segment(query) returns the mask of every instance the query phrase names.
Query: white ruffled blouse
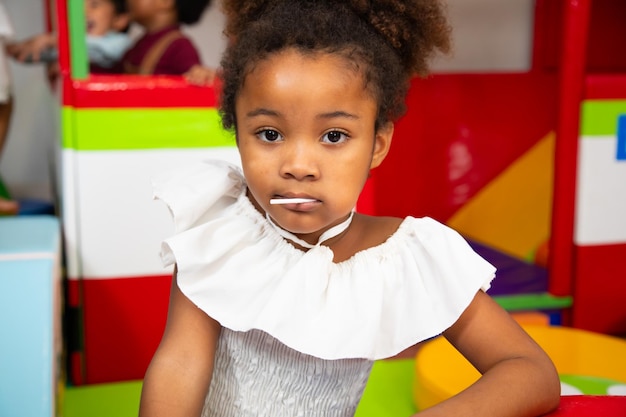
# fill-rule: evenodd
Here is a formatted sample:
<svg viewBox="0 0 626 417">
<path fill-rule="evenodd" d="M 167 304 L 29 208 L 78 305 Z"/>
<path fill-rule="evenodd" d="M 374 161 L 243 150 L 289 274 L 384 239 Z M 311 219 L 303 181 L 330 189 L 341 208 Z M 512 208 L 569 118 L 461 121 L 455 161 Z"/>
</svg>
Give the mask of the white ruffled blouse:
<svg viewBox="0 0 626 417">
<path fill-rule="evenodd" d="M 457 233 L 432 219 L 407 217 L 384 243 L 357 253 L 344 262 L 334 263 L 332 250 L 321 244 L 307 251 L 297 249 L 285 240 L 247 198 L 245 181 L 238 167 L 219 161 L 207 161 L 166 175 L 154 183 L 155 196 L 167 203 L 174 217 L 175 235 L 163 242 L 162 255 L 165 265 L 177 264 L 179 289 L 196 305 L 223 326 L 217 345 L 211 383 L 202 413 L 202 417 L 352 417 L 359 403 L 374 360 L 392 356 L 416 343 L 441 333 L 454 323 L 480 289 L 487 290 L 496 270 L 475 253 Z"/>
<path fill-rule="evenodd" d="M 380 245 L 358 252 L 345 262 L 333 263 L 333 252 L 323 244 L 307 251 L 299 250 L 283 239 L 246 197 L 246 183 L 239 168 L 223 161 L 206 161 L 164 175 L 154 182 L 155 197 L 164 201 L 172 211 L 176 233 L 162 244 L 162 255 L 165 265 L 177 264 L 179 289 L 195 304 L 224 327 L 235 332 L 262 331 L 295 351 L 326 360 L 361 358 L 372 360 L 390 357 L 419 342 L 440 334 L 456 321 L 480 289 L 487 291 L 496 269 L 474 252 L 458 233 L 432 219 L 406 217 L 395 233 Z"/>
</svg>

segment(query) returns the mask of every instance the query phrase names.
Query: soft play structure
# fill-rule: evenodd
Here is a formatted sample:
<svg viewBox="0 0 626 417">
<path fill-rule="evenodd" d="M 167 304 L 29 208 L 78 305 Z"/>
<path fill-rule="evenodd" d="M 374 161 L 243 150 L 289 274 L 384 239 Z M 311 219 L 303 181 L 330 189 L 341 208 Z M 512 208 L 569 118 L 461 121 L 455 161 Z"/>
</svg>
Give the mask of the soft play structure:
<svg viewBox="0 0 626 417">
<path fill-rule="evenodd" d="M 67 268 L 67 318 L 69 377 L 74 384 L 96 383 L 136 379 L 141 379 L 160 338 L 165 322 L 172 271 L 163 268 L 159 258 L 160 242 L 174 230 L 171 218 L 164 204 L 152 200 L 150 178 L 172 167 L 208 158 L 221 158 L 237 163 L 238 159 L 233 138 L 220 128 L 214 89 L 188 85 L 181 77 L 95 76 L 88 74 L 85 40 L 83 0 L 60 0 L 55 3 L 58 29 L 61 76 L 60 95 L 62 130 L 60 145 L 60 171 L 61 206 Z"/>
<path fill-rule="evenodd" d="M 557 310 L 558 322 L 579 328 L 612 334 L 626 334 L 626 271 L 623 266 L 626 249 L 626 193 L 626 58 L 617 48 L 626 40 L 626 3 L 619 0 L 583 0 L 577 1 L 535 0 L 534 31 L 531 68 L 527 72 L 517 73 L 436 74 L 426 79 L 414 79 L 408 100 L 408 114 L 398 123 L 389 157 L 374 173 L 368 192 L 368 208 L 371 212 L 395 215 L 431 216 L 455 228 L 476 244 L 477 250 L 499 267 L 500 273 L 494 284 L 501 288 L 493 295 L 501 302 L 517 309 Z"/>
<path fill-rule="evenodd" d="M 58 398 L 63 379 L 61 319 L 62 301 L 61 232 L 58 218 L 44 214 L 36 215 L 0 216 L 0 318 L 0 398 L 0 416 L 56 416 L 59 407 Z"/>
<path fill-rule="evenodd" d="M 621 0 L 536 0 L 532 68 L 524 73 L 440 74 L 413 81 L 408 99 L 408 113 L 398 122 L 389 159 L 373 172 L 357 208 L 362 212 L 386 215 L 431 216 L 459 230 L 500 272 L 490 293 L 510 311 L 537 310 L 549 316 L 550 320 L 583 330 L 609 334 L 626 333 L 626 273 L 622 263 L 626 255 L 626 56 L 616 47 L 626 40 L 626 3 Z M 159 258 L 160 242 L 174 230 L 164 204 L 152 201 L 150 177 L 169 168 L 207 158 L 221 158 L 238 163 L 234 139 L 220 128 L 216 105 L 218 88 L 190 86 L 179 77 L 99 76 L 88 74 L 85 43 L 83 0 L 57 0 L 51 8 L 59 38 L 61 137 L 59 148 L 60 203 L 67 277 L 66 320 L 69 379 L 76 386 L 140 380 L 159 341 L 165 323 L 172 270 L 163 270 Z M 582 404 L 596 401 L 583 395 Z"/>
</svg>

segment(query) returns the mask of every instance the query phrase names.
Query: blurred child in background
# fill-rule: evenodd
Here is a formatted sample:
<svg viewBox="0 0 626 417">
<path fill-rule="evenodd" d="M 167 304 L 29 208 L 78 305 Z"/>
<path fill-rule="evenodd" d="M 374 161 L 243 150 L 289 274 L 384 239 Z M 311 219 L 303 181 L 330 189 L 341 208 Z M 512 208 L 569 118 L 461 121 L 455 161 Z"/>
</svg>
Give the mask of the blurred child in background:
<svg viewBox="0 0 626 417">
<path fill-rule="evenodd" d="M 194 69 L 202 68 L 200 57 L 196 48 L 192 42 L 181 30 L 181 24 L 191 25 L 197 23 L 212 0 L 162 0 L 158 1 L 136 0 L 127 0 L 127 5 L 132 21 L 142 27 L 146 31 L 124 55 L 121 61 L 116 68 L 117 72 L 129 74 L 156 75 L 183 75 Z"/>
<path fill-rule="evenodd" d="M 111 72 L 113 67 L 117 64 L 132 42 L 127 33 L 130 22 L 129 14 L 127 13 L 125 0 L 85 0 L 86 35 L 87 50 L 91 73 L 104 73 Z M 44 33 L 22 41 L 9 45 L 8 50 L 11 55 L 20 62 L 43 62 L 56 63 L 58 58 L 57 37 L 55 33 Z"/>
<path fill-rule="evenodd" d="M 197 23 L 212 0 L 163 0 L 157 1 L 135 0 L 85 0 L 85 13 L 87 29 L 87 46 L 91 73 L 154 75 L 189 75 L 188 79 L 195 84 L 205 84 L 213 79 L 214 69 L 201 66 L 200 54 L 194 44 L 181 30 L 181 24 L 191 25 Z M 8 46 L 9 53 L 17 60 L 23 62 L 57 62 L 57 36 L 52 33 L 45 33 Z M 135 23 L 143 29 L 142 35 L 134 43 L 127 33 L 130 22 Z"/>
</svg>

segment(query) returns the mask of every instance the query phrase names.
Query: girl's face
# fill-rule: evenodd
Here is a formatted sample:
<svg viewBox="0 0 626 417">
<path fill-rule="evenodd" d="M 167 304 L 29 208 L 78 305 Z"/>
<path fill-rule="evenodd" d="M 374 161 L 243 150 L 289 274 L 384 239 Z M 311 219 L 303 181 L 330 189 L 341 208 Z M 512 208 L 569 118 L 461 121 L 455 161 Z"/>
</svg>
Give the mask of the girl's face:
<svg viewBox="0 0 626 417">
<path fill-rule="evenodd" d="M 118 15 L 116 12 L 115 6 L 111 0 L 85 0 L 85 15 L 87 27 L 86 30 L 88 35 L 95 36 L 102 36 L 111 31 L 119 31 L 126 25 L 120 26 L 120 19 L 125 19 L 125 16 Z M 127 19 L 122 22 L 127 24 Z"/>
<path fill-rule="evenodd" d="M 311 243 L 315 243 L 321 233 L 344 220 L 355 206 L 370 170 L 380 164 L 388 151 L 393 130 L 392 123 L 376 132 L 374 128 L 376 118 L 377 104 L 365 87 L 361 75 L 342 57 L 332 54 L 320 53 L 309 55 L 291 49 L 271 55 L 259 63 L 247 76 L 236 100 L 237 139 L 244 172 L 253 202 L 261 210 L 268 213 L 277 224 Z M 280 205 L 270 205 L 270 198 L 288 198 L 296 197 L 313 198 L 314 202 Z"/>
</svg>

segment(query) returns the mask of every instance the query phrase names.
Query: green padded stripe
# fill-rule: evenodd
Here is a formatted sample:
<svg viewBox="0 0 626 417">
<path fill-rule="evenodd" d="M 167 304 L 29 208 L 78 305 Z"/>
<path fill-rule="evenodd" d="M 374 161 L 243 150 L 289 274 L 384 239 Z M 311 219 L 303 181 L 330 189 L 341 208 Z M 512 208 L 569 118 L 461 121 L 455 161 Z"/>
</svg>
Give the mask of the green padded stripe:
<svg viewBox="0 0 626 417">
<path fill-rule="evenodd" d="M 219 114 L 215 108 L 175 108 L 134 109 L 121 108 L 91 109 L 63 107 L 63 123 L 64 127 L 63 148 L 79 150 L 132 150 L 145 149 L 225 147 L 236 145 L 233 134 L 224 130 L 221 126 Z"/>
<path fill-rule="evenodd" d="M 85 6 L 84 0 L 69 0 L 67 5 L 68 9 L 68 13 L 70 53 L 70 57 L 71 75 L 73 79 L 83 79 L 87 78 L 89 70 L 86 42 L 86 21 L 84 12 Z"/>
<path fill-rule="evenodd" d="M 142 381 L 128 381 L 126 382 L 88 385 L 76 387 L 67 387 L 61 397 L 61 415 L 64 417 L 109 417 L 113 416 L 118 417 L 137 417 L 139 410 L 139 403 L 142 385 Z"/>
<path fill-rule="evenodd" d="M 355 417 L 388 417 L 409 416 L 415 414 L 417 410 L 413 402 L 412 390 L 415 373 L 415 359 L 393 359 L 391 360 L 380 360 L 375 362 L 360 402 L 355 413 Z"/>
<path fill-rule="evenodd" d="M 61 134 L 62 148 L 71 149 L 75 147 L 74 140 L 74 124 L 73 126 L 74 109 L 70 107 L 65 107 L 65 106 L 61 108 L 61 121 L 62 129 Z"/>
<path fill-rule="evenodd" d="M 546 293 L 538 293 L 536 294 L 522 294 L 498 296 L 493 296 L 493 299 L 502 307 L 508 311 L 537 310 L 547 310 L 567 308 L 572 306 L 572 297 L 566 296 L 557 297 Z"/>
<path fill-rule="evenodd" d="M 580 130 L 582 135 L 589 136 L 616 135 L 617 129 L 617 120 L 619 115 L 626 114 L 626 100 L 587 100 L 582 103 L 581 118 L 581 126 Z"/>
</svg>

